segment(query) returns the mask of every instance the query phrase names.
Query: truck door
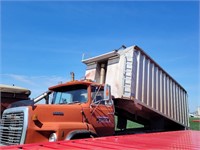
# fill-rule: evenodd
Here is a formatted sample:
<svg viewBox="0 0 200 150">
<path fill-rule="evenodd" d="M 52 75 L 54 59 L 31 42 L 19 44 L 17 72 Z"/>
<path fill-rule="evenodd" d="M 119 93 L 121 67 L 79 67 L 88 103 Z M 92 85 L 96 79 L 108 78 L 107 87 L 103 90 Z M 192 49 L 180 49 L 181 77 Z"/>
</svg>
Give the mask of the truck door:
<svg viewBox="0 0 200 150">
<path fill-rule="evenodd" d="M 98 135 L 99 136 L 113 135 L 114 133 L 115 124 L 114 119 L 114 108 L 112 100 L 106 101 L 104 99 L 104 88 L 102 87 L 92 87 L 91 94 L 92 99 L 91 108 L 91 116 L 90 120 Z"/>
</svg>

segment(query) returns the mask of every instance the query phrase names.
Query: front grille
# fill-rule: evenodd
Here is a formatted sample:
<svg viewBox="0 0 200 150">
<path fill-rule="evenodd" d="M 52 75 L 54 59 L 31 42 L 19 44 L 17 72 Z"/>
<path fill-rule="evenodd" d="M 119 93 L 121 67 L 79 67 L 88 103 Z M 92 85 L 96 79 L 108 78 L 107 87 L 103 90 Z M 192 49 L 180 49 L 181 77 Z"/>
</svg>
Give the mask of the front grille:
<svg viewBox="0 0 200 150">
<path fill-rule="evenodd" d="M 10 145 L 23 144 L 25 136 L 25 134 L 27 126 L 27 116 L 28 108 L 24 107 L 17 107 L 15 108 L 11 108 L 4 111 L 1 122 L 0 127 L 0 141 L 1 145 Z"/>
</svg>

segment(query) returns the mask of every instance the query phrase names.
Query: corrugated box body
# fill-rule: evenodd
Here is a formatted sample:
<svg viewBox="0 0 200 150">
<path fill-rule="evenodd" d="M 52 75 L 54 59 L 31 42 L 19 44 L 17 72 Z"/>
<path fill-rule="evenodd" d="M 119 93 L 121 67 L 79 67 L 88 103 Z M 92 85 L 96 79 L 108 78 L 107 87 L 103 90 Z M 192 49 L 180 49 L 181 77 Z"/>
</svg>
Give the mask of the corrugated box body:
<svg viewBox="0 0 200 150">
<path fill-rule="evenodd" d="M 166 72 L 151 58 L 146 54 L 143 50 L 136 46 L 132 46 L 125 49 L 111 52 L 103 55 L 84 60 L 83 61 L 87 66 L 86 73 L 85 75 L 87 79 L 95 80 L 97 82 L 102 82 L 100 80 L 102 75 L 101 71 L 102 67 L 100 66 L 103 64 L 107 66 L 104 68 L 105 74 L 105 83 L 111 85 L 112 95 L 116 98 L 133 100 L 141 105 L 150 109 L 176 122 L 185 126 L 188 126 L 188 110 L 187 93 L 184 88 L 180 85 Z"/>
</svg>

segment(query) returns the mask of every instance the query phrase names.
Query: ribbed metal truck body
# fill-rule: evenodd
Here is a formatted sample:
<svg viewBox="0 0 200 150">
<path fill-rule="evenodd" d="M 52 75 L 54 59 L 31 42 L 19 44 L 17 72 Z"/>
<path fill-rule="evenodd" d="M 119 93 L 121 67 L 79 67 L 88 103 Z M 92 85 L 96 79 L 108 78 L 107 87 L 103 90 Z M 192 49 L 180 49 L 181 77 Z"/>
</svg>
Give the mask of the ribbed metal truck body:
<svg viewBox="0 0 200 150">
<path fill-rule="evenodd" d="M 137 46 L 132 46 L 127 48 L 113 51 L 102 55 L 83 60 L 83 61 L 87 66 L 85 77 L 88 79 L 95 80 L 96 82 L 105 83 L 111 85 L 112 94 L 114 99 L 118 100 L 119 106 L 117 107 L 124 107 L 130 113 L 136 115 L 134 117 L 141 116 L 147 120 L 151 121 L 153 115 L 156 121 L 160 116 L 167 120 L 174 122 L 170 125 L 173 126 L 173 123 L 178 124 L 182 127 L 186 128 L 189 126 L 188 121 L 188 110 L 187 93 L 185 89 L 177 82 L 163 69 L 148 55 L 140 48 Z M 133 102 L 133 106 L 131 109 L 131 102 L 129 106 L 127 100 Z M 156 118 L 154 114 L 159 115 Z M 122 102 L 126 100 L 125 104 Z"/>
</svg>

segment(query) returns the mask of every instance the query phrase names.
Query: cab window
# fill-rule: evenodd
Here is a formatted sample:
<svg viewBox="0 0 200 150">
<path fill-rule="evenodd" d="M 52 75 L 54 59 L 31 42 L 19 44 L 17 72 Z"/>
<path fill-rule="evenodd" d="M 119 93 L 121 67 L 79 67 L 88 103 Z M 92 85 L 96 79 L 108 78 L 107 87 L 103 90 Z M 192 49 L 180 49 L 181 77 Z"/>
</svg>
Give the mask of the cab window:
<svg viewBox="0 0 200 150">
<path fill-rule="evenodd" d="M 92 96 L 93 103 L 97 104 L 101 104 L 105 105 L 104 96 L 104 91 L 103 87 L 98 87 L 92 86 L 91 96 Z"/>
</svg>

